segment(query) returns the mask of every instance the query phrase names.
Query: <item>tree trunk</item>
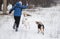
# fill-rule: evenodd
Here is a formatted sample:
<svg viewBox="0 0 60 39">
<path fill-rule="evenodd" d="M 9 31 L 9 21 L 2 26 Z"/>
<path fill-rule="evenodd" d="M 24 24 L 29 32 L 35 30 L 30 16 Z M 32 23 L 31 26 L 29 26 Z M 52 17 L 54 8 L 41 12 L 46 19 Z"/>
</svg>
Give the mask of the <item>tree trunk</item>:
<svg viewBox="0 0 60 39">
<path fill-rule="evenodd" d="M 3 0 L 3 14 L 6 14 L 7 12 L 7 0 Z"/>
</svg>

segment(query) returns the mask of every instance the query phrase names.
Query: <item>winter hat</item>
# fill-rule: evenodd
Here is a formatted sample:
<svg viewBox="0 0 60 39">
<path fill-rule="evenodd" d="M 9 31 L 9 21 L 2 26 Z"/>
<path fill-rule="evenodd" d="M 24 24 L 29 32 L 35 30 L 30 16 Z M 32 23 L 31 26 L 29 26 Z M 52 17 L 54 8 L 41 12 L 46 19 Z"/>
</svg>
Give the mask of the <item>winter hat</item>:
<svg viewBox="0 0 60 39">
<path fill-rule="evenodd" d="M 20 1 L 19 2 L 22 6 L 22 2 Z"/>
</svg>

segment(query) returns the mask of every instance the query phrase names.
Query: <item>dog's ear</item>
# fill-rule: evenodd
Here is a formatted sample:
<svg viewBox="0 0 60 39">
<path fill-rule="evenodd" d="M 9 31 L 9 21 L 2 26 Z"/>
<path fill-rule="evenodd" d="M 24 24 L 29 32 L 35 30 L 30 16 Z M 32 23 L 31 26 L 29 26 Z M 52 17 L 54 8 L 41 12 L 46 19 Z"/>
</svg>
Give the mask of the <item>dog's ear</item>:
<svg viewBox="0 0 60 39">
<path fill-rule="evenodd" d="M 37 22 L 36 20 L 36 24 L 39 24 L 38 20 Z"/>
<path fill-rule="evenodd" d="M 27 16 L 32 16 L 29 14 L 25 13 L 22 15 Z"/>
<path fill-rule="evenodd" d="M 27 14 L 27 16 L 32 16 L 29 14 Z"/>
</svg>

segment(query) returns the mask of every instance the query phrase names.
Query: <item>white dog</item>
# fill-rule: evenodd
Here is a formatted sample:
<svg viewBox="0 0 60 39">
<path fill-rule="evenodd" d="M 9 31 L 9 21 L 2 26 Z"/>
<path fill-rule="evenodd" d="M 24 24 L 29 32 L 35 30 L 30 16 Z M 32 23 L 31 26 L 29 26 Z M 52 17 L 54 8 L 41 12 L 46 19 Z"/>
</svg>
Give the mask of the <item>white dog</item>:
<svg viewBox="0 0 60 39">
<path fill-rule="evenodd" d="M 29 22 L 30 23 L 28 20 L 28 16 L 32 16 L 26 13 L 22 14 L 24 15 L 24 17 L 22 21 L 22 25 L 23 23 L 27 30 L 28 26 L 30 30 Z"/>
</svg>

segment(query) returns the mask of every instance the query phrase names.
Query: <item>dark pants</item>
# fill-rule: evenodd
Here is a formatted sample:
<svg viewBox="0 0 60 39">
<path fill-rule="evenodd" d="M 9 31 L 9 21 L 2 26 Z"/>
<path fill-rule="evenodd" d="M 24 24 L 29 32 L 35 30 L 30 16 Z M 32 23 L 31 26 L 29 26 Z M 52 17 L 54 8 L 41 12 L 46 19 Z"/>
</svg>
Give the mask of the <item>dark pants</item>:
<svg viewBox="0 0 60 39">
<path fill-rule="evenodd" d="M 19 26 L 19 24 L 21 16 L 14 16 L 15 23 L 13 24 L 16 24 L 16 28 L 20 27 Z"/>
</svg>

